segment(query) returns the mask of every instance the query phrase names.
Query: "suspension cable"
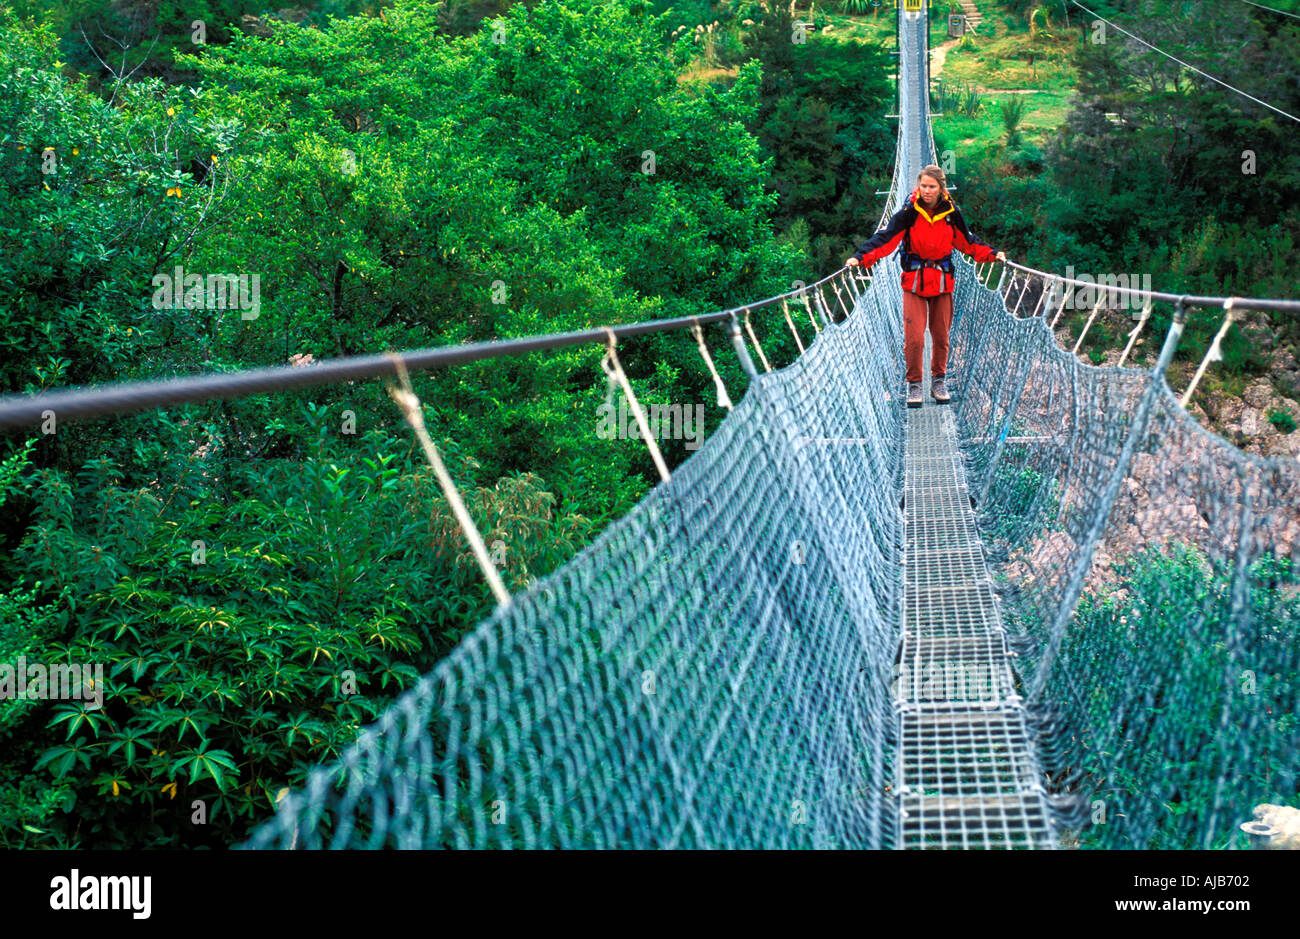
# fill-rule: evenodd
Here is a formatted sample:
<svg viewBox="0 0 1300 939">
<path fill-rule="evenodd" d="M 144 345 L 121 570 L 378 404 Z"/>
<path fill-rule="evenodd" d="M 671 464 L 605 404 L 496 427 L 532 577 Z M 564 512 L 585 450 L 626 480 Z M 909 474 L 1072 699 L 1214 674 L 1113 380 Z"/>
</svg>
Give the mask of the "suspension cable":
<svg viewBox="0 0 1300 939">
<path fill-rule="evenodd" d="M 1216 83 L 1277 113 L 1294 121 L 1300 122 L 1300 117 L 1295 116 L 1229 84 L 1178 58 L 1162 50 L 1080 4 L 1077 0 L 1071 0 L 1074 4 L 1099 20 L 1113 27 L 1141 44 Z"/>
<path fill-rule="evenodd" d="M 1300 15 L 1294 13 L 1257 3 L 1252 0 L 1241 0 L 1248 4 L 1271 12 L 1290 17 L 1300 19 Z"/>
<path fill-rule="evenodd" d="M 1086 281 L 1032 268 L 1005 260 L 1005 265 L 1017 270 L 1046 278 L 1055 278 L 1059 283 L 1091 288 L 1097 290 L 1139 298 L 1149 297 L 1153 301 L 1176 303 L 1180 301 L 1189 306 L 1206 307 L 1221 307 L 1229 297 L 1174 294 L 1135 288 L 1099 284 L 1093 281 Z M 1300 300 L 1253 298 L 1232 298 L 1234 309 L 1279 312 L 1300 312 Z"/>
<path fill-rule="evenodd" d="M 233 399 L 258 394 L 377 377 L 398 377 L 393 358 L 388 353 L 327 359 L 309 367 L 281 366 L 175 378 L 133 381 L 0 397 L 0 431 L 31 430 L 52 415 L 59 422 L 159 408 L 214 399 Z M 509 339 L 430 348 L 398 353 L 409 371 L 424 371 L 477 361 L 589 343 L 607 344 L 611 333 L 616 340 L 659 332 L 689 330 L 692 326 L 728 321 L 741 311 L 760 308 L 792 298 L 802 298 L 842 272 L 838 271 L 814 283 L 751 303 L 711 313 Z"/>
</svg>

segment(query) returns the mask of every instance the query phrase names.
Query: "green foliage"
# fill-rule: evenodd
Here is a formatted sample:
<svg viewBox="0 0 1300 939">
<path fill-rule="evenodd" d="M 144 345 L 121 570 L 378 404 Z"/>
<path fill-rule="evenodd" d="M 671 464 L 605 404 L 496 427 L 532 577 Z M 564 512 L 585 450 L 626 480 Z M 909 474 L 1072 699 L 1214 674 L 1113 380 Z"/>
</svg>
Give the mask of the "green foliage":
<svg viewBox="0 0 1300 939">
<path fill-rule="evenodd" d="M 5 391 L 282 363 L 292 359 L 495 339 L 717 309 L 778 291 L 808 274 L 797 251 L 771 233 L 770 162 L 747 127 L 759 119 L 760 69 L 746 66 L 731 89 L 685 89 L 662 51 L 663 23 L 642 10 L 579 2 L 520 7 L 457 38 L 456 8 L 413 2 L 312 28 L 271 23 L 269 37 L 234 35 L 179 63 L 203 77 L 201 93 L 150 78 L 95 87 L 64 77 L 55 33 L 0 18 L 4 130 L 0 187 L 0 271 L 12 287 L 0 301 Z M 431 475 L 379 383 L 361 383 L 86 422 L 0 452 L 0 571 L 0 653 L 52 661 L 103 663 L 108 695 L 102 710 L 71 702 L 14 701 L 0 705 L 0 763 L 18 783 L 0 796 L 0 844 L 93 847 L 222 845 L 239 840 L 312 765 L 335 754 L 395 695 L 447 653 L 493 602 Z M 643 493 L 654 471 L 640 441 L 595 439 L 598 410 L 608 390 L 594 346 L 489 361 L 412 377 L 434 436 L 512 591 L 555 569 Z M 619 355 L 643 404 L 705 405 L 716 423 L 712 384 L 692 343 L 677 335 L 626 342 Z M 256 318 L 227 309 L 154 307 L 154 276 L 184 270 L 258 275 L 262 290 Z M 778 365 L 794 354 L 784 323 L 763 311 L 753 324 Z M 812 79 L 828 107 L 843 107 L 859 90 L 839 87 L 843 58 Z M 733 356 L 717 356 L 732 394 L 745 385 Z M 690 456 L 684 441 L 664 441 L 670 464 Z M 194 800 L 206 803 L 207 825 L 193 824 Z"/>
<path fill-rule="evenodd" d="M 1282 434 L 1289 434 L 1293 432 L 1297 429 L 1297 423 L 1294 415 L 1287 409 L 1270 409 L 1267 414 L 1267 418 Z"/>
<path fill-rule="evenodd" d="M 1041 150 L 1031 144 L 1027 144 L 1011 156 L 1011 164 L 1024 175 L 1036 174 L 1042 170 L 1044 158 Z"/>
<path fill-rule="evenodd" d="M 317 433 L 315 458 L 303 462 L 249 461 L 233 470 L 225 498 L 207 494 L 183 465 L 153 486 L 124 488 L 119 469 L 108 459 L 92 462 L 74 483 L 53 470 L 35 470 L 30 481 L 36 509 L 32 530 L 17 554 L 27 571 L 69 592 L 90 584 L 95 590 L 76 604 L 72 642 L 49 650 L 75 661 L 104 663 L 107 689 L 102 711 L 74 701 L 43 709 L 48 745 L 36 762 L 77 805 L 76 817 L 55 826 L 82 846 L 226 844 L 268 813 L 280 788 L 301 784 L 310 765 L 335 756 L 387 702 L 447 652 L 492 603 L 428 469 L 388 451 L 394 441 L 374 432 L 351 446 L 339 440 L 322 408 L 303 417 Z M 489 542 L 502 541 L 502 572 L 513 590 L 565 559 L 591 531 L 585 519 L 555 517 L 553 498 L 535 477 L 516 477 L 468 494 L 467 503 Z M 207 826 L 190 825 L 195 799 L 206 803 Z"/>
<path fill-rule="evenodd" d="M 883 118 L 894 94 L 884 78 L 888 59 L 882 47 L 834 40 L 811 33 L 805 43 L 791 42 L 793 20 L 788 9 L 779 7 L 756 15 L 748 50 L 763 71 L 759 110 L 751 127 L 773 160 L 769 187 L 779 197 L 772 217 L 778 231 L 797 244 L 793 228 L 801 223 L 808 230 L 809 267 L 820 276 L 836 271 L 849 252 L 870 235 L 881 204 L 874 191 L 885 184 L 895 134 Z"/>
<path fill-rule="evenodd" d="M 1029 445 L 1022 443 L 1006 443 L 996 466 L 985 502 L 983 532 L 989 543 L 1018 544 L 1056 522 L 1060 507 L 1060 484 L 1053 474 L 1034 465 L 1034 453 Z M 1025 436 L 1026 431 L 1023 422 L 1012 422 L 1007 429 L 1007 437 Z"/>
<path fill-rule="evenodd" d="M 1003 99 L 1000 103 L 1000 114 L 1007 136 L 1008 147 L 1017 147 L 1020 143 L 1020 125 L 1026 110 L 1026 106 L 1023 96 L 1016 95 Z"/>
<path fill-rule="evenodd" d="M 9 249 L 0 253 L 0 276 L 9 287 L 0 303 L 0 388 L 9 393 L 132 375 L 138 365 L 147 365 L 158 340 L 149 321 L 150 277 L 177 258 L 201 227 L 221 217 L 221 190 L 214 179 L 194 193 L 190 169 L 199 163 L 210 169 L 216 153 L 224 157 L 237 145 L 238 125 L 223 120 L 202 121 L 195 117 L 194 103 L 203 97 L 151 81 L 126 85 L 113 108 L 64 78 L 54 65 L 55 39 L 48 31 L 5 28 L 0 10 L 0 123 L 0 236 Z M 40 358 L 26 354 L 39 348 Z"/>
<path fill-rule="evenodd" d="M 960 91 L 957 96 L 956 107 L 957 112 L 967 117 L 978 117 L 983 109 L 982 93 L 974 83 L 968 83 Z"/>
<path fill-rule="evenodd" d="M 1300 218 L 1295 206 L 1300 177 L 1277 116 L 1131 42 L 1090 42 L 1091 29 L 1062 5 L 1017 0 L 1008 6 L 1007 32 L 1023 34 L 1036 6 L 1047 11 L 1058 28 L 1068 18 L 1077 37 L 1069 48 L 1056 40 L 1041 52 L 1040 71 L 1049 69 L 1049 51 L 1068 49 L 1077 79 L 1064 118 L 1043 143 L 1041 161 L 1013 139 L 1027 136 L 1021 114 L 1004 153 L 968 159 L 962 170 L 963 209 L 988 227 L 981 234 L 993 242 L 1014 246 L 1033 267 L 1095 275 L 1118 271 L 1151 276 L 1153 289 L 1174 293 L 1268 297 L 1294 296 L 1293 274 L 1300 252 L 1294 233 Z M 1277 30 L 1282 17 L 1248 8 L 1241 17 L 1224 18 L 1205 0 L 1180 4 L 1159 0 L 1118 0 L 1100 13 L 1165 48 L 1173 48 L 1208 72 L 1292 113 L 1300 103 L 1284 78 L 1300 67 L 1298 47 Z M 1224 360 L 1214 370 L 1225 376 L 1262 374 L 1270 367 L 1272 349 L 1250 343 L 1235 325 L 1223 343 Z M 1221 312 L 1194 310 L 1178 347 L 1179 361 L 1200 361 L 1221 322 Z M 998 44 L 1002 60 L 1039 54 L 1045 31 L 1037 27 L 1032 51 L 1023 40 Z M 1283 347 L 1300 348 L 1300 321 L 1290 316 L 1272 324 Z M 1159 336 L 1168 327 L 1170 311 L 1157 304 L 1149 328 Z M 1231 50 L 1253 48 L 1274 64 L 1266 71 Z M 939 144 L 962 152 L 971 130 Z M 999 63 L 990 56 L 980 73 L 992 82 Z M 1203 26 L 1215 22 L 1213 36 Z"/>
<path fill-rule="evenodd" d="M 139 7 L 80 0 L 46 7 L 42 28 L 0 12 L 0 391 L 33 391 L 73 384 L 277 364 L 285 360 L 518 336 L 732 306 L 834 269 L 874 223 L 893 147 L 885 50 L 814 34 L 795 44 L 788 11 L 692 2 L 664 12 L 581 1 L 507 6 L 497 0 L 382 3 L 324 0 L 296 26 L 238 0 Z M 492 602 L 437 489 L 377 382 L 89 422 L 0 450 L 0 660 L 101 661 L 109 674 L 107 705 L 0 701 L 0 766 L 15 783 L 0 793 L 0 844 L 12 847 L 196 846 L 238 840 L 313 763 L 338 752 L 381 707 L 451 648 Z M 1170 273 L 1164 289 L 1286 294 L 1296 261 L 1295 171 L 1280 128 L 1173 76 L 1142 88 L 1123 52 L 1082 43 L 1076 52 L 1085 92 L 1046 158 L 1031 144 L 964 169 L 963 207 L 988 241 L 1030 246 L 1094 271 L 1137 265 Z M 432 430 L 512 590 L 554 569 L 643 493 L 654 472 L 638 441 L 592 441 L 606 388 L 594 347 L 480 363 L 414 379 Z M 689 341 L 647 336 L 619 350 L 643 404 L 712 402 L 712 385 Z M 257 319 L 215 308 L 156 309 L 153 278 L 181 263 L 188 271 L 257 273 L 264 289 Z M 994 486 L 1021 520 L 1057 511 L 1052 479 L 1009 446 Z M 674 66 L 699 56 L 741 66 L 732 86 L 680 87 Z M 1180 44 L 1217 72 L 1250 67 L 1188 35 L 1192 19 L 1172 24 Z M 1262 353 L 1233 328 L 1224 345 L 1226 373 L 1259 368 Z M 794 353 L 783 322 L 756 313 L 755 329 L 778 364 Z M 1190 321 L 1182 353 L 1197 357 L 1218 323 L 1207 310 Z M 100 63 L 79 33 L 123 42 L 123 56 Z M 944 111 L 975 118 L 983 107 L 973 82 Z M 672 31 L 718 21 L 711 47 Z M 1272 37 L 1264 45 L 1286 75 L 1295 49 Z M 729 389 L 745 387 L 732 357 L 718 356 Z M 1244 147 L 1260 153 L 1258 175 L 1240 172 Z M 191 42 L 191 20 L 208 22 L 208 46 Z M 1015 0 L 1014 28 L 1023 31 L 1032 2 Z M 666 442 L 670 464 L 689 456 L 682 441 Z M 208 825 L 192 824 L 194 799 L 207 803 Z M 1180 211 L 1152 210 L 1153 190 Z M 1259 90 L 1286 102 L 1281 85 Z"/>
<path fill-rule="evenodd" d="M 977 117 L 983 108 L 982 93 L 974 82 L 946 81 L 935 79 L 936 88 L 933 104 L 934 109 L 942 115 L 958 114 L 968 117 Z"/>
<path fill-rule="evenodd" d="M 278 335 L 289 349 L 325 354 L 488 339 L 717 308 L 788 283 L 790 257 L 774 252 L 766 226 L 765 167 L 743 123 L 753 106 L 757 73 L 745 71 L 733 90 L 696 96 L 680 90 L 671 68 L 659 53 L 654 25 L 611 7 L 515 9 L 503 22 L 504 43 L 488 29 L 457 43 L 428 40 L 428 13 L 414 4 L 396 8 L 386 20 L 348 20 L 329 32 L 283 29 L 275 43 L 246 43 L 210 54 L 198 67 L 216 81 L 239 82 L 220 109 L 276 114 L 292 132 L 266 141 L 264 153 L 240 166 L 249 173 L 245 204 L 220 251 L 282 286 L 265 304 L 255 333 Z M 596 348 L 468 366 L 453 379 L 437 376 L 430 381 L 442 428 L 485 461 L 484 476 L 533 470 L 556 482 L 560 496 L 601 514 L 629 504 L 628 467 L 645 456 L 628 447 L 613 460 L 586 460 L 572 473 L 573 443 L 589 438 L 599 391 L 575 375 L 595 376 Z M 649 341 L 645 348 L 664 352 L 690 379 L 678 399 L 699 400 L 706 383 L 684 343 Z M 257 250 L 258 237 L 270 236 L 283 248 L 270 260 Z M 345 151 L 355 154 L 356 174 L 340 172 Z M 386 409 L 391 406 L 371 395 L 361 406 Z M 638 356 L 628 359 L 634 378 L 644 373 Z"/>
<path fill-rule="evenodd" d="M 56 813 L 70 807 L 68 786 L 49 786 L 26 773 L 37 751 L 24 729 L 41 708 L 38 701 L 6 696 L 0 699 L 0 771 L 15 782 L 0 791 L 0 847 L 16 848 L 40 845 L 62 847 L 70 846 L 51 834 L 49 826 Z M 11 587 L 0 592 L 0 662 L 15 667 L 20 660 L 46 661 L 51 650 L 51 638 L 67 615 L 59 610 L 70 592 L 64 589 L 47 602 L 39 602 L 37 596 L 43 585 L 37 582 L 30 591 Z M 0 462 L 0 508 L 20 487 L 19 478 L 29 468 L 34 442 L 30 440 Z"/>
<path fill-rule="evenodd" d="M 1044 6 L 1035 6 L 1029 11 L 1028 20 L 1031 36 L 1036 36 L 1046 39 L 1052 39 L 1052 24 L 1049 11 Z"/>
<path fill-rule="evenodd" d="M 1142 846 L 1161 849 L 1203 848 L 1199 830 L 1216 810 L 1223 831 L 1214 830 L 1214 847 L 1225 846 L 1233 826 L 1259 802 L 1285 802 L 1295 794 L 1277 789 L 1294 779 L 1295 753 L 1285 745 L 1297 729 L 1291 703 L 1300 689 L 1293 664 L 1295 643 L 1300 637 L 1300 573 L 1289 558 L 1265 554 L 1253 562 L 1247 572 L 1247 614 L 1230 622 L 1233 571 L 1210 563 L 1203 551 L 1173 542 L 1166 546 L 1151 545 L 1126 559 L 1115 570 L 1124 592 L 1102 587 L 1084 594 L 1067 638 L 1061 668 L 1070 668 L 1074 687 L 1087 690 L 1076 723 L 1088 736 L 1086 771 L 1102 789 L 1097 795 L 1110 805 L 1110 820 L 1083 833 L 1081 843 L 1104 847 Z"/>
</svg>

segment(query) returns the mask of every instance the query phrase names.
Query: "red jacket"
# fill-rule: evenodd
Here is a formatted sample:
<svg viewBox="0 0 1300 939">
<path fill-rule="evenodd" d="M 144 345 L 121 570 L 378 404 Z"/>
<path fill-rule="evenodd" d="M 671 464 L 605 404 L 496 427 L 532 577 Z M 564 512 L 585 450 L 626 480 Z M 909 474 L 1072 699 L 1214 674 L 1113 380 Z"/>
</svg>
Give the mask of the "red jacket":
<svg viewBox="0 0 1300 939">
<path fill-rule="evenodd" d="M 891 253 L 903 242 L 901 257 L 903 290 L 927 297 L 951 292 L 954 285 L 954 272 L 950 254 L 954 247 L 981 263 L 995 260 L 997 251 L 971 233 L 960 212 L 950 199 L 942 196 L 934 211 L 930 213 L 919 204 L 919 190 L 914 190 L 907 205 L 892 217 L 887 227 L 879 231 L 855 252 L 863 267 L 868 268 Z"/>
</svg>

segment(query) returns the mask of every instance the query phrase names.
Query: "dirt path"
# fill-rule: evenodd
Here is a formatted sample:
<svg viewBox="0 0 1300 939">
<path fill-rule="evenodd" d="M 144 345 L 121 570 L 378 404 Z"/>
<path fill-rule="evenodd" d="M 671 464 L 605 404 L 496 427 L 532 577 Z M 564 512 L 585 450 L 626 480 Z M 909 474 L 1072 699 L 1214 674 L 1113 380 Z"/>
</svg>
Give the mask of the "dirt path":
<svg viewBox="0 0 1300 939">
<path fill-rule="evenodd" d="M 932 79 L 940 77 L 948 51 L 960 41 L 959 39 L 949 39 L 936 48 L 932 50 L 930 62 L 930 75 Z M 966 29 L 970 32 L 974 32 L 982 19 L 982 15 L 978 9 L 971 0 L 959 0 L 967 20 Z"/>
<path fill-rule="evenodd" d="M 955 39 L 949 39 L 937 47 L 932 50 L 930 61 L 930 76 L 932 80 L 941 76 L 942 71 L 948 50 L 957 44 L 961 40 Z"/>
</svg>

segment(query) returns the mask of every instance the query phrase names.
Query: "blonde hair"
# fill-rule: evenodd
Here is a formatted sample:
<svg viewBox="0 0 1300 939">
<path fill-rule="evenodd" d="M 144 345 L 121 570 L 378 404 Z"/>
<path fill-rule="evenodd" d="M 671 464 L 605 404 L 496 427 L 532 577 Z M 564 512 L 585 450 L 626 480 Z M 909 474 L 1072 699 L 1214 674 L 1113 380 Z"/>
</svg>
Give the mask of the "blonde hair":
<svg viewBox="0 0 1300 939">
<path fill-rule="evenodd" d="M 924 167 L 919 171 L 917 179 L 918 185 L 922 176 L 929 176 L 933 178 L 938 182 L 941 193 L 941 197 L 951 199 L 946 184 L 946 175 L 941 167 L 932 164 Z"/>
</svg>

